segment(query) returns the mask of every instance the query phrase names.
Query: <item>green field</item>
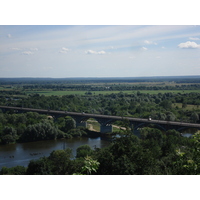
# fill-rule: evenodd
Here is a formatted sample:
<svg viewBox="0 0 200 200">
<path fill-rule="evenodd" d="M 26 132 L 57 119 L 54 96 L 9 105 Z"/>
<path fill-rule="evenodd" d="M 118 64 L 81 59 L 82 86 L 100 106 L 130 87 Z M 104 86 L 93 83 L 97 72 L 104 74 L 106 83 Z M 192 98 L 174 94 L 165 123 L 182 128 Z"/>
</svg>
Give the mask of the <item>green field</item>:
<svg viewBox="0 0 200 200">
<path fill-rule="evenodd" d="M 192 111 L 193 110 L 197 110 L 200 108 L 198 107 L 200 106 L 196 105 L 187 104 L 185 108 L 183 108 L 182 107 L 182 103 L 173 103 L 173 107 L 176 108 L 174 107 L 182 108 L 184 110 Z"/>
<path fill-rule="evenodd" d="M 74 94 L 81 95 L 86 95 L 84 94 L 88 91 L 55 91 L 46 90 L 42 91 L 28 91 L 25 93 L 30 94 L 38 94 L 48 96 L 55 95 L 55 96 L 72 95 L 76 95 Z M 163 93 L 192 93 L 190 92 L 200 93 L 200 90 L 184 90 L 186 91 L 180 90 L 139 90 L 139 92 L 144 93 L 154 94 Z M 92 91 L 92 95 L 97 95 L 101 94 L 105 95 L 106 94 L 119 93 L 121 92 L 129 94 L 133 94 L 138 92 L 138 90 L 136 91 L 131 90 L 127 90 L 125 91 Z"/>
<path fill-rule="evenodd" d="M 5 91 L 9 91 L 14 89 L 12 87 L 8 87 L 0 86 L 0 90 Z"/>
</svg>

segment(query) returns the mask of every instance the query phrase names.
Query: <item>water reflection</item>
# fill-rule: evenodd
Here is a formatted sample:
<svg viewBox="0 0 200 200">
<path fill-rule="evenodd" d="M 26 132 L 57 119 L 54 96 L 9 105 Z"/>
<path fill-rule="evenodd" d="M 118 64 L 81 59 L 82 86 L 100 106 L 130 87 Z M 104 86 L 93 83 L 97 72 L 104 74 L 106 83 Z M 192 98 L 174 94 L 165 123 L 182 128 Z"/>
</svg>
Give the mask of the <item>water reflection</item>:
<svg viewBox="0 0 200 200">
<path fill-rule="evenodd" d="M 189 133 L 182 133 L 180 134 L 184 137 L 187 137 L 188 138 L 193 136 L 193 134 Z"/>
</svg>

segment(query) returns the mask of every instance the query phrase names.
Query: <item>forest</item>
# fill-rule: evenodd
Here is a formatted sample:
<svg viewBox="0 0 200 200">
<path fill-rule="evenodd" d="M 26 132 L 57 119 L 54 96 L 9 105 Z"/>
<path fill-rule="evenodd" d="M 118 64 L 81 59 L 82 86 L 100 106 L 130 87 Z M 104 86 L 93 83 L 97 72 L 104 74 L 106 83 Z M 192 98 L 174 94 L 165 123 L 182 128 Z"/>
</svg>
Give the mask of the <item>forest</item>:
<svg viewBox="0 0 200 200">
<path fill-rule="evenodd" d="M 1 175 L 59 175 L 196 175 L 200 173 L 200 164 L 199 166 L 200 158 L 199 152 L 200 144 L 200 134 L 196 133 L 192 138 L 186 138 L 181 136 L 178 132 L 171 130 L 164 134 L 159 129 L 144 128 L 140 138 L 134 135 L 127 128 L 118 138 L 114 138 L 110 145 L 105 148 L 96 148 L 93 151 L 89 145 L 83 145 L 78 148 L 75 159 L 72 156 L 71 149 L 67 148 L 63 150 L 58 150 L 52 151 L 48 157 L 42 157 L 39 159 L 30 161 L 28 167 L 18 166 L 10 168 L 4 167 L 0 170 Z"/>
<path fill-rule="evenodd" d="M 191 77 L 145 78 L 135 79 L 131 78 L 99 79 L 33 79 L 0 79 L 0 105 L 13 106 L 21 107 L 91 113 L 108 115 L 125 116 L 144 118 L 148 118 L 172 121 L 199 123 L 200 105 L 200 77 Z M 160 130 L 153 127 L 143 127 L 140 131 L 140 137 L 135 136 L 126 121 L 118 121 L 114 124 L 127 128 L 111 134 L 118 136 L 113 138 L 111 143 L 108 147 L 100 149 L 97 148 L 93 150 L 90 146 L 84 145 L 77 149 L 76 157 L 72 157 L 71 149 L 65 149 L 53 151 L 48 157 L 41 157 L 40 159 L 30 161 L 28 167 L 18 166 L 10 168 L 4 167 L 1 169 L 0 174 L 22 174 L 61 175 L 83 174 L 108 175 L 121 174 L 125 175 L 176 174 L 199 174 L 199 151 L 200 133 L 196 130 L 192 137 L 188 138 L 182 137 L 181 133 L 171 130 L 164 133 Z M 75 121 L 69 117 L 61 117 L 55 120 L 50 116 L 31 112 L 23 113 L 16 113 L 12 110 L 4 113 L 0 109 L 0 145 L 6 145 L 18 142 L 26 142 L 64 138 L 81 137 L 89 137 L 90 131 L 84 128 L 76 128 Z M 76 92 L 66 94 L 62 92 Z M 46 95 L 49 91 L 51 95 Z M 56 92 L 61 92 L 58 96 Z"/>
</svg>

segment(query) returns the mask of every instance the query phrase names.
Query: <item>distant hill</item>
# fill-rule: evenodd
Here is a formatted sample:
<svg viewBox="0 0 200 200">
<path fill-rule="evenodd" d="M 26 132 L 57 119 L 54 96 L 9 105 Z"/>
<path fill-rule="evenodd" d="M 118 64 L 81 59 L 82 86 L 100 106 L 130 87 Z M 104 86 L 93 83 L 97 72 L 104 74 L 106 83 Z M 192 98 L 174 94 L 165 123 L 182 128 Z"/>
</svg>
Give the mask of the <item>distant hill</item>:
<svg viewBox="0 0 200 200">
<path fill-rule="evenodd" d="M 177 83 L 200 83 L 200 76 L 154 76 L 152 77 L 84 77 L 64 78 L 31 78 L 27 77 L 21 78 L 0 78 L 0 84 L 23 84 L 27 83 L 30 84 L 34 84 L 38 83 L 41 84 L 60 83 L 101 83 L 106 82 L 110 83 L 117 82 L 144 82 L 164 82 L 168 81 L 171 82 L 173 81 Z"/>
</svg>

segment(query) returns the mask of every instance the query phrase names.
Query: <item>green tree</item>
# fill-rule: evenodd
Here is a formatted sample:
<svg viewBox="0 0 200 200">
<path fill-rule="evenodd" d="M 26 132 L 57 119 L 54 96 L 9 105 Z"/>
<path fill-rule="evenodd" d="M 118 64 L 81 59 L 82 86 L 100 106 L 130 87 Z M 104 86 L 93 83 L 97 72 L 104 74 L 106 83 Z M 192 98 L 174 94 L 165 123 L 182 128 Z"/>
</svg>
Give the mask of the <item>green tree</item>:
<svg viewBox="0 0 200 200">
<path fill-rule="evenodd" d="M 160 105 L 160 107 L 161 105 L 164 109 L 169 110 L 172 108 L 172 102 L 169 100 L 165 100 L 161 102 Z"/>
<path fill-rule="evenodd" d="M 73 172 L 73 161 L 71 159 L 72 153 L 71 149 L 68 148 L 64 150 L 57 150 L 52 152 L 48 158 L 50 161 L 52 168 L 52 173 L 55 175 L 63 175 L 72 174 Z"/>
<path fill-rule="evenodd" d="M 70 130 L 66 133 L 74 137 L 79 136 L 80 137 L 84 135 L 88 135 L 87 134 L 83 129 L 79 128 L 75 128 Z"/>
<path fill-rule="evenodd" d="M 6 126 L 7 127 L 4 127 L 2 135 L 1 140 L 3 144 L 7 144 L 16 142 L 17 136 L 17 132 L 15 128 Z"/>
<path fill-rule="evenodd" d="M 50 139 L 55 139 L 59 136 L 60 138 L 63 134 L 64 137 L 64 133 L 58 129 L 59 128 L 53 126 L 52 122 L 51 122 L 47 120 L 43 120 L 42 122 L 32 125 L 29 125 L 26 129 L 21 138 L 22 141 L 34 141 Z"/>
<path fill-rule="evenodd" d="M 87 145 L 83 145 L 77 148 L 76 153 L 77 151 L 76 158 L 83 158 L 87 156 L 91 156 L 92 152 L 93 152 L 90 146 L 86 144 Z"/>
<path fill-rule="evenodd" d="M 47 157 L 43 157 L 41 158 L 40 158 L 36 160 L 31 160 L 29 163 L 26 173 L 28 175 L 48 175 L 52 174 L 51 167 L 52 169 L 50 162 Z"/>
<path fill-rule="evenodd" d="M 96 160 L 94 160 L 90 157 L 89 156 L 85 157 L 84 165 L 85 164 L 82 168 L 82 172 L 88 174 L 86 175 L 91 175 L 93 171 L 94 172 L 97 172 L 97 170 L 99 166 L 100 163 Z"/>
<path fill-rule="evenodd" d="M 65 122 L 65 129 L 67 133 L 69 131 L 76 128 L 76 123 L 74 119 L 70 117 L 66 117 Z"/>
<path fill-rule="evenodd" d="M 9 168 L 5 167 L 2 167 L 1 171 L 0 172 L 1 175 L 25 175 L 26 173 L 26 168 L 23 166 L 16 166 L 14 167 Z"/>
<path fill-rule="evenodd" d="M 196 123 L 199 119 L 199 115 L 195 112 L 194 111 L 191 115 L 191 118 L 192 122 Z"/>
<path fill-rule="evenodd" d="M 172 112 L 167 112 L 166 115 L 167 115 L 166 120 L 169 121 L 175 121 L 176 117 Z"/>
<path fill-rule="evenodd" d="M 98 169 L 100 163 L 96 160 L 95 160 L 91 157 L 90 156 L 86 156 L 84 159 L 84 164 L 81 169 L 81 173 L 73 173 L 73 175 L 90 175 L 96 173 Z"/>
</svg>

